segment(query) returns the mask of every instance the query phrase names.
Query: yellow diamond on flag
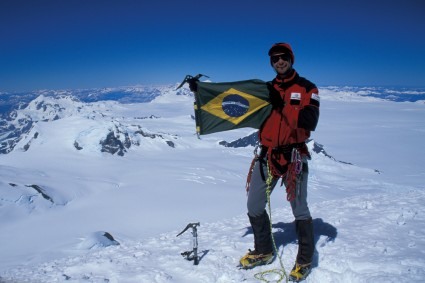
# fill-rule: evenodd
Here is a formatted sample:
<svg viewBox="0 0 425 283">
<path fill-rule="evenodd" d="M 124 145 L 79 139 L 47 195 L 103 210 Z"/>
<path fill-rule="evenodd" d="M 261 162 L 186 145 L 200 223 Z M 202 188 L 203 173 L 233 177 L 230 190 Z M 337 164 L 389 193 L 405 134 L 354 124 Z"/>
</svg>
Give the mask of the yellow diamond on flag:
<svg viewBox="0 0 425 283">
<path fill-rule="evenodd" d="M 201 107 L 201 109 L 210 113 L 211 114 L 228 121 L 236 125 L 260 109 L 268 105 L 268 102 L 252 95 L 238 90 L 233 88 L 231 88 L 226 91 L 220 94 Z"/>
</svg>

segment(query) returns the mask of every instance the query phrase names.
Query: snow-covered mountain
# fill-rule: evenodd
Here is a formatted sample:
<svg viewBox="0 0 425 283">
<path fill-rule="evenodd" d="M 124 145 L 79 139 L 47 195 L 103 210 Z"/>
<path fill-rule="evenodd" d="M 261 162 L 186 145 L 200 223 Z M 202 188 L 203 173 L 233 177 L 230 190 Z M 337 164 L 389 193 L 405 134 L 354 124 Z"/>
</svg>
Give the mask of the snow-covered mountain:
<svg viewBox="0 0 425 283">
<path fill-rule="evenodd" d="M 160 87 L 135 87 L 102 89 L 67 91 L 40 91 L 22 95 L 21 100 L 15 95 L 2 94 L 2 101 L 9 99 L 1 114 L 2 120 L 0 127 L 0 154 L 6 154 L 12 151 L 21 139 L 28 138 L 31 140 L 37 138 L 38 133 L 33 131 L 34 126 L 39 122 L 44 122 L 53 121 L 73 116 L 84 117 L 88 119 L 97 120 L 97 115 L 108 117 L 108 107 L 115 103 L 142 103 L 151 101 L 163 93 L 172 92 L 172 86 L 164 86 Z M 118 124 L 109 128 L 111 129 L 104 138 L 106 144 L 103 149 L 104 151 L 121 155 L 131 146 L 127 131 L 121 132 L 123 125 Z M 188 90 L 182 89 L 174 93 L 176 95 L 189 95 Z M 143 129 L 137 129 L 132 131 L 148 136 L 152 134 L 144 132 Z M 28 150 L 30 144 L 27 142 L 21 150 Z M 77 141 L 75 142 L 76 148 L 82 148 Z M 157 137 L 154 133 L 151 138 Z M 28 102 L 26 100 L 35 98 Z M 171 147 L 172 142 L 168 141 Z M 142 119 L 147 117 L 138 117 Z"/>
<path fill-rule="evenodd" d="M 2 113 L 0 136 L 0 282 L 256 282 L 255 273 L 280 267 L 278 259 L 272 265 L 246 271 L 236 269 L 238 258 L 253 246 L 246 211 L 244 184 L 256 140 L 255 129 L 243 129 L 196 137 L 193 116 L 193 97 L 185 87 L 176 92 L 174 86 L 167 86 L 65 91 L 39 91 L 9 102 Z M 322 105 L 319 125 L 308 144 L 311 153 L 309 199 L 314 220 L 316 241 L 315 267 L 306 282 L 422 282 L 425 278 L 425 240 L 422 236 L 425 228 L 425 188 L 423 184 L 425 152 L 421 149 L 425 134 L 425 93 L 418 90 L 391 91 L 383 88 L 321 87 Z M 291 268 L 296 254 L 296 247 L 291 213 L 282 188 L 277 187 L 272 196 L 273 230 L 286 272 Z M 191 248 L 191 234 L 175 237 L 190 222 L 202 222 L 199 228 L 200 264 L 195 266 L 179 254 Z M 407 94 L 416 95 L 415 103 L 402 98 Z M 275 275 L 269 275 L 268 280 L 276 280 Z"/>
</svg>

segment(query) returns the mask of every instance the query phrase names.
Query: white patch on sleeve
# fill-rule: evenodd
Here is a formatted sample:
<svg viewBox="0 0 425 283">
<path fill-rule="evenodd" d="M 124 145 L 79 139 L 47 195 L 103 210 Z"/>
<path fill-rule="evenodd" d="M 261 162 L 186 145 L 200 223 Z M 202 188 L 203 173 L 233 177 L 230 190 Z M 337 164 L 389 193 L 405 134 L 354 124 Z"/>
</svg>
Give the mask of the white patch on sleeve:
<svg viewBox="0 0 425 283">
<path fill-rule="evenodd" d="M 311 99 L 313 99 L 319 102 L 320 102 L 320 98 L 318 94 L 317 93 L 313 93 L 311 97 Z"/>
</svg>

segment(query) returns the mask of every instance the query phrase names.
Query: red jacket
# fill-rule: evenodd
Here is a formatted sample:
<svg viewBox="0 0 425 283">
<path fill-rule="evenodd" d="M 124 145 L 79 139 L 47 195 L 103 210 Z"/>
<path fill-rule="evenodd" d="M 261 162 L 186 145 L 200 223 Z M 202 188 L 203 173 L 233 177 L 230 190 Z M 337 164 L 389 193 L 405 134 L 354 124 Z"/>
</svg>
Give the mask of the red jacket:
<svg viewBox="0 0 425 283">
<path fill-rule="evenodd" d="M 320 101 L 317 88 L 313 83 L 302 77 L 294 70 L 291 77 L 283 81 L 276 77 L 270 84 L 270 96 L 273 107 L 272 112 L 263 124 L 260 130 L 260 141 L 262 145 L 270 148 L 274 148 L 299 143 L 304 143 L 310 136 L 310 132 L 315 130 L 318 122 Z"/>
</svg>

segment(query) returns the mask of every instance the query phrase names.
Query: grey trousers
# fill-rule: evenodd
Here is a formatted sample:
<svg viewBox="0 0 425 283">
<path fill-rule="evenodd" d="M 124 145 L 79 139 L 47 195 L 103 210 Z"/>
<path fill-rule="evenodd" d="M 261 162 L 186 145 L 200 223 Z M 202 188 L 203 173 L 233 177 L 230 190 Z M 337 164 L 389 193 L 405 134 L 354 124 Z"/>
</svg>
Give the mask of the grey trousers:
<svg viewBox="0 0 425 283">
<path fill-rule="evenodd" d="M 247 205 L 248 211 L 248 215 L 252 217 L 257 217 L 264 213 L 267 203 L 267 197 L 266 193 L 267 187 L 266 181 L 267 177 L 267 159 L 266 157 L 262 160 L 257 160 L 254 166 L 251 178 L 250 187 L 248 193 Z M 290 202 L 293 214 L 296 220 L 306 220 L 311 218 L 310 212 L 308 207 L 307 198 L 308 165 L 307 158 L 303 158 L 303 170 L 297 178 L 296 189 L 296 196 L 294 200 Z M 272 192 L 278 180 L 275 178 L 271 185 Z M 286 182 L 284 182 L 284 183 L 286 187 Z"/>
</svg>

